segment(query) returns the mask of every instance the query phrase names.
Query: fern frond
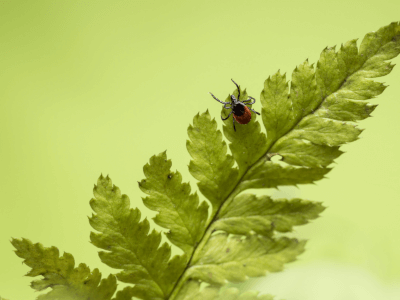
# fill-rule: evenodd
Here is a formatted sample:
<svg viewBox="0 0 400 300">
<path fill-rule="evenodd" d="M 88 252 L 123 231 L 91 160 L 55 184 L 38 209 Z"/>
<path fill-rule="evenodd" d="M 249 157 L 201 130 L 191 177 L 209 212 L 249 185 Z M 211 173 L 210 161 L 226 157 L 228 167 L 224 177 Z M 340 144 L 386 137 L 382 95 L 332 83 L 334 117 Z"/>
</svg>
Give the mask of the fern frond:
<svg viewBox="0 0 400 300">
<path fill-rule="evenodd" d="M 400 23 L 393 23 L 374 32 L 367 34 L 358 50 L 355 40 L 345 43 L 337 53 L 334 47 L 324 49 L 315 67 L 307 61 L 295 68 L 290 85 L 285 76 L 278 72 L 266 80 L 261 94 L 262 120 L 267 132 L 267 137 L 259 130 L 260 126 L 253 113 L 249 125 L 237 126 L 237 132 L 233 132 L 231 119 L 224 121 L 224 135 L 229 141 L 233 157 L 238 165 L 238 170 L 233 167 L 234 163 L 231 156 L 226 154 L 226 146 L 208 112 L 196 116 L 188 131 L 190 139 L 188 150 L 192 157 L 189 170 L 198 181 L 199 189 L 212 204 L 213 210 L 205 233 L 194 253 L 189 266 L 179 281 L 176 289 L 182 288 L 185 281 L 193 278 L 220 286 L 227 281 L 245 280 L 246 276 L 259 276 L 270 268 L 264 264 L 273 261 L 264 251 L 254 258 L 252 249 L 268 249 L 268 245 L 283 242 L 273 238 L 273 229 L 285 232 L 316 217 L 324 208 L 318 203 L 311 204 L 310 210 L 300 218 L 290 214 L 307 207 L 307 203 L 299 199 L 288 200 L 286 209 L 269 213 L 261 208 L 254 196 L 240 195 L 244 190 L 256 188 L 274 188 L 284 185 L 294 185 L 312 183 L 323 178 L 331 169 L 327 167 L 344 152 L 338 149 L 343 144 L 356 140 L 362 131 L 352 122 L 364 119 L 377 107 L 364 101 L 381 94 L 386 87 L 369 79 L 389 74 L 393 67 L 387 60 L 396 57 L 400 51 Z M 276 270 L 282 268 L 283 262 L 292 261 L 302 250 L 305 243 L 300 241 L 297 248 L 290 243 L 289 252 L 277 257 L 282 263 Z M 228 237 L 228 233 L 247 235 L 242 242 Z M 246 269 L 241 265 L 242 259 L 249 259 L 253 268 Z M 279 155 L 285 163 L 277 163 L 270 160 L 273 155 Z M 267 197 L 261 200 L 267 202 L 277 204 Z M 248 95 L 241 89 L 242 101 Z M 222 230 L 227 233 L 212 233 L 216 230 Z M 293 240 L 283 238 L 286 243 Z M 239 95 L 237 88 L 233 93 Z M 238 250 L 243 251 L 235 257 Z M 172 299 L 178 294 L 174 291 Z M 291 205 L 296 208 L 292 212 Z"/>
<path fill-rule="evenodd" d="M 150 196 L 143 199 L 144 204 L 151 209 L 159 212 L 153 220 L 160 226 L 170 229 L 170 232 L 166 234 L 169 240 L 174 244 L 179 247 L 190 257 L 194 247 L 203 235 L 208 215 L 208 204 L 203 201 L 199 207 L 199 201 L 197 193 L 190 194 L 191 189 L 189 184 L 182 182 L 182 175 L 178 172 L 171 172 L 171 160 L 167 160 L 165 151 L 157 156 L 153 156 L 150 160 L 150 164 L 144 165 L 144 173 L 147 178 L 138 183 L 141 190 Z"/>
<path fill-rule="evenodd" d="M 39 243 L 33 244 L 30 240 L 24 239 L 12 239 L 11 243 L 17 249 L 15 252 L 17 256 L 24 259 L 23 263 L 32 268 L 25 276 L 35 277 L 40 275 L 44 277 L 43 279 L 31 281 L 31 287 L 38 291 L 42 291 L 48 288 L 52 288 L 52 290 L 46 294 L 41 295 L 36 298 L 39 300 L 52 300 L 56 299 L 75 300 L 87 300 L 91 299 L 106 300 L 110 300 L 117 287 L 115 276 L 111 275 L 106 279 L 101 279 L 101 275 L 98 269 L 94 269 L 91 273 L 89 267 L 82 263 L 75 269 L 75 262 L 73 257 L 70 253 L 65 253 L 60 258 L 58 249 L 54 246 L 49 248 L 43 246 Z"/>
<path fill-rule="evenodd" d="M 139 183 L 141 190 L 148 195 L 143 201 L 148 208 L 158 212 L 154 219 L 157 224 L 171 231 L 166 234 L 169 241 L 183 250 L 185 255 L 171 257 L 170 243 L 161 243 L 161 234 L 153 229 L 152 233 L 147 219 L 141 220 L 140 210 L 130 208 L 129 198 L 113 185 L 109 177 L 100 176 L 94 188 L 94 198 L 89 202 L 95 213 L 88 220 L 97 233 L 90 234 L 92 244 L 104 250 L 99 252 L 100 260 L 112 268 L 123 270 L 116 275 L 119 280 L 133 285 L 118 292 L 113 300 L 129 300 L 133 297 L 149 300 L 198 300 L 202 299 L 233 300 L 272 300 L 271 296 L 251 292 L 242 294 L 236 289 L 219 290 L 227 282 L 239 282 L 255 277 L 282 270 L 284 264 L 292 261 L 304 251 L 305 241 L 275 235 L 276 232 L 285 233 L 316 218 L 325 209 L 320 203 L 295 199 L 282 199 L 274 200 L 270 197 L 241 193 L 249 189 L 263 189 L 289 185 L 310 184 L 323 178 L 332 169 L 328 166 L 342 154 L 341 145 L 357 140 L 362 131 L 354 123 L 368 117 L 376 107 L 366 101 L 382 93 L 387 86 L 371 79 L 389 74 L 394 66 L 388 61 L 400 54 L 400 23 L 393 23 L 366 35 L 358 50 L 356 40 L 347 41 L 337 52 L 334 47 L 324 49 L 315 67 L 306 60 L 293 70 L 290 84 L 280 70 L 266 80 L 260 98 L 263 124 L 267 132 L 265 136 L 255 114 L 246 126 L 240 125 L 234 132 L 231 119 L 224 121 L 223 134 L 227 138 L 232 155 L 227 153 L 227 145 L 208 111 L 195 117 L 188 130 L 187 148 L 192 158 L 188 170 L 198 181 L 199 190 L 212 204 L 211 216 L 208 216 L 208 203 L 199 201 L 197 193 L 191 194 L 190 184 L 182 183 L 181 173 L 171 171 L 171 162 L 164 153 L 152 157 L 144 169 L 146 178 Z M 103 280 L 97 268 L 92 271 L 83 263 L 76 267 L 73 255 L 66 253 L 60 258 L 57 247 L 47 248 L 24 239 L 12 239 L 17 254 L 31 269 L 27 275 L 33 277 L 41 275 L 43 279 L 32 281 L 31 287 L 39 292 L 51 287 L 51 292 L 38 296 L 39 300 L 61 299 L 70 300 L 110 300 L 116 289 L 116 278 L 112 275 Z M 242 101 L 248 98 L 247 92 L 238 86 L 234 93 Z M 283 162 L 275 162 L 270 159 L 277 154 Z M 227 116 L 224 108 L 221 115 Z"/>
<path fill-rule="evenodd" d="M 117 275 L 118 280 L 136 285 L 125 293 L 141 299 L 158 300 L 167 298 L 177 280 L 182 273 L 186 265 L 186 256 L 175 256 L 171 259 L 171 248 L 166 242 L 160 246 L 161 238 L 160 233 L 154 230 L 149 234 L 149 223 L 146 218 L 140 222 L 141 215 L 138 209 L 130 209 L 130 199 L 125 195 L 121 195 L 120 189 L 113 185 L 109 177 L 100 176 L 94 190 L 94 198 L 89 202 L 95 213 L 89 220 L 92 227 L 101 233 L 90 232 L 91 242 L 96 246 L 107 251 L 100 251 L 99 256 L 102 262 L 113 268 L 122 269 Z"/>
</svg>

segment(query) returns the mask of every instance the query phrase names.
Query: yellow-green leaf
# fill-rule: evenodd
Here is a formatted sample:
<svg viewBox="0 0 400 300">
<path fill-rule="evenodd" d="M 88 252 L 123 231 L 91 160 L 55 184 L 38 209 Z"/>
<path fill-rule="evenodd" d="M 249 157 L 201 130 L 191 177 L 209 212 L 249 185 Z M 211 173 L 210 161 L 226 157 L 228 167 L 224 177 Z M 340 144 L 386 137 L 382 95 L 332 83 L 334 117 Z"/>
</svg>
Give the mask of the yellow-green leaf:
<svg viewBox="0 0 400 300">
<path fill-rule="evenodd" d="M 123 270 L 116 276 L 121 282 L 135 284 L 130 293 L 139 299 L 154 300 L 168 299 L 169 294 L 186 265 L 186 256 L 174 256 L 171 260 L 171 248 L 166 242 L 160 246 L 161 240 L 161 234 L 154 230 L 149 234 L 150 227 L 147 218 L 140 222 L 141 215 L 138 209 L 131 209 L 128 196 L 122 195 L 119 188 L 113 185 L 109 177 L 100 176 L 94 190 L 94 198 L 89 202 L 95 213 L 89 220 L 92 227 L 101 233 L 90 232 L 91 242 L 96 246 L 106 251 L 99 251 L 99 256 L 102 262 L 113 268 Z"/>
<path fill-rule="evenodd" d="M 43 279 L 35 280 L 31 282 L 31 287 L 37 291 L 42 291 L 51 288 L 49 292 L 41 295 L 36 298 L 39 300 L 52 300 L 56 299 L 71 300 L 88 300 L 92 299 L 105 300 L 110 300 L 117 287 L 115 276 L 109 275 L 107 279 L 101 279 L 101 274 L 98 269 L 94 269 L 91 273 L 89 267 L 82 263 L 77 267 L 75 267 L 75 261 L 71 254 L 64 252 L 63 256 L 59 257 L 59 250 L 55 247 L 44 247 L 39 243 L 33 244 L 29 239 L 12 239 L 11 243 L 17 249 L 15 252 L 17 256 L 24 259 L 24 263 L 32 269 L 25 275 L 32 277 L 43 276 Z"/>
<path fill-rule="evenodd" d="M 170 230 L 166 235 L 171 242 L 182 249 L 189 257 L 193 250 L 193 248 L 203 235 L 208 214 L 208 206 L 204 201 L 199 205 L 198 193 L 190 194 L 191 190 L 190 185 L 186 183 L 182 183 L 182 177 L 180 173 L 171 171 L 172 161 L 168 160 L 165 152 L 150 158 L 150 164 L 147 164 L 143 167 L 146 178 L 139 182 L 139 186 L 143 192 L 150 195 L 143 199 L 144 204 L 151 209 L 159 212 L 154 219 L 155 223 Z"/>
</svg>

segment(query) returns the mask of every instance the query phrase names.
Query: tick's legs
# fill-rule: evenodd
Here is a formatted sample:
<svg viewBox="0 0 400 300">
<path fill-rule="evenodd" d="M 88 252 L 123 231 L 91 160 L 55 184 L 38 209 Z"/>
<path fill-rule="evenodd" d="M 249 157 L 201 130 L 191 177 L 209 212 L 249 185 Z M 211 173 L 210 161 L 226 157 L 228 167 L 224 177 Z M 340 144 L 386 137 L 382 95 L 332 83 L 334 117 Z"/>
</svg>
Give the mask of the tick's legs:
<svg viewBox="0 0 400 300">
<path fill-rule="evenodd" d="M 228 119 L 232 113 L 232 110 L 227 117 L 224 119 L 221 115 L 221 119 L 224 121 Z"/>
<path fill-rule="evenodd" d="M 230 104 L 230 102 L 224 102 L 218 99 L 210 92 L 211 95 L 214 99 L 223 104 Z"/>
<path fill-rule="evenodd" d="M 227 109 L 231 109 L 233 107 L 226 107 L 227 104 L 224 104 L 224 108 Z"/>
<path fill-rule="evenodd" d="M 234 130 L 236 133 L 235 122 L 235 118 L 231 118 L 233 119 L 233 124 Z"/>
<path fill-rule="evenodd" d="M 232 80 L 234 79 L 231 79 L 233 83 L 237 86 L 238 94 L 237 100 L 241 101 L 240 100 L 240 89 L 237 83 Z"/>
<path fill-rule="evenodd" d="M 249 108 L 250 110 L 259 115 L 261 114 L 255 111 L 251 108 Z"/>
<path fill-rule="evenodd" d="M 252 100 L 254 100 L 250 103 L 246 103 L 246 105 L 249 104 L 250 105 L 254 104 L 256 100 L 252 97 L 249 96 L 250 99 L 243 101 L 242 100 L 243 103 L 248 102 Z"/>
</svg>

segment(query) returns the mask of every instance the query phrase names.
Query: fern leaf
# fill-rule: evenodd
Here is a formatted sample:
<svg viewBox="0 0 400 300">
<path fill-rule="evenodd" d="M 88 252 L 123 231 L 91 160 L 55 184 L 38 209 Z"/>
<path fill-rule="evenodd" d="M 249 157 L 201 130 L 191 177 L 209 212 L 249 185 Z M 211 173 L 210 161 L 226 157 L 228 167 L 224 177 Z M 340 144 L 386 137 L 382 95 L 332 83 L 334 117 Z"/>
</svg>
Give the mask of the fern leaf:
<svg viewBox="0 0 400 300">
<path fill-rule="evenodd" d="M 236 168 L 233 168 L 234 160 L 232 156 L 227 154 L 227 147 L 225 141 L 222 140 L 222 133 L 217 129 L 217 124 L 215 120 L 211 120 L 210 113 L 207 111 L 201 115 L 196 115 L 193 122 L 193 126 L 189 125 L 188 134 L 191 141 L 187 141 L 187 148 L 192 158 L 189 165 L 189 170 L 193 177 L 197 179 L 199 189 L 202 193 L 212 204 L 213 216 L 223 201 L 235 185 L 238 179 L 238 172 Z"/>
<path fill-rule="evenodd" d="M 111 300 L 132 300 L 135 293 L 134 289 L 131 287 L 126 287 L 122 290 L 117 292 L 115 297 Z"/>
<path fill-rule="evenodd" d="M 220 291 L 220 288 L 215 286 L 210 286 L 200 289 L 200 283 L 196 281 L 189 281 L 187 285 L 183 288 L 176 300 L 273 300 L 274 297 L 270 295 L 259 295 L 259 293 L 255 291 L 249 291 L 241 294 L 237 288 L 230 288 Z"/>
<path fill-rule="evenodd" d="M 312 183 L 323 178 L 331 169 L 329 168 L 300 168 L 289 166 L 282 166 L 266 159 L 264 159 L 255 164 L 249 172 L 243 176 L 243 178 L 238 188 L 239 191 L 255 188 L 275 188 L 279 186 L 303 184 Z"/>
<path fill-rule="evenodd" d="M 289 164 L 308 167 L 313 168 L 319 167 L 320 168 L 328 166 L 330 164 L 343 153 L 339 148 L 339 146 L 334 146 L 318 145 L 306 140 L 300 139 L 290 139 L 282 141 L 274 147 L 274 151 L 277 151 L 282 158 L 280 159 Z"/>
<path fill-rule="evenodd" d="M 213 285 L 222 285 L 228 282 L 241 282 L 247 280 L 248 277 L 264 276 L 266 271 L 275 272 L 282 270 L 284 263 L 295 260 L 296 256 L 303 252 L 305 243 L 304 241 L 300 242 L 296 239 L 281 238 L 275 239 L 260 236 L 252 235 L 242 239 L 241 236 L 235 236 L 229 237 L 227 233 L 220 233 L 214 235 L 210 238 L 197 259 L 193 259 L 191 268 L 188 269 L 188 275 L 190 278 L 209 283 Z"/>
<path fill-rule="evenodd" d="M 320 213 L 325 209 L 319 202 L 314 202 L 297 199 L 290 200 L 284 199 L 273 200 L 270 196 L 257 196 L 253 194 L 241 194 L 232 201 L 229 206 L 220 212 L 213 228 L 216 230 L 222 230 L 229 233 L 246 235 L 252 232 L 267 236 L 272 236 L 274 230 L 281 232 L 288 232 L 292 231 L 293 226 L 302 225 L 306 224 L 310 220 L 317 218 Z"/>
<path fill-rule="evenodd" d="M 39 243 L 33 244 L 30 240 L 24 239 L 12 239 L 11 243 L 17 249 L 15 252 L 17 256 L 24 259 L 23 263 L 32 268 L 26 275 L 32 277 L 42 275 L 43 279 L 32 281 L 31 286 L 34 290 L 41 291 L 51 287 L 53 289 L 46 294 L 41 295 L 36 298 L 39 300 L 51 300 L 55 299 L 76 300 L 87 300 L 91 299 L 106 300 L 110 300 L 117 287 L 115 276 L 111 275 L 106 279 L 101 279 L 101 275 L 98 269 L 94 269 L 91 273 L 89 268 L 84 263 L 75 268 L 75 262 L 73 257 L 70 253 L 65 253 L 60 258 L 58 249 L 54 246 L 49 248 L 43 246 Z"/>
<path fill-rule="evenodd" d="M 238 173 L 233 167 L 234 161 L 226 152 L 226 147 L 220 136 L 215 120 L 211 120 L 208 113 L 195 117 L 193 126 L 189 127 L 188 149 L 192 157 L 190 171 L 199 182 L 199 189 L 213 204 L 213 214 L 204 236 L 194 253 L 190 264 L 176 287 L 183 288 L 182 281 L 192 279 L 208 282 L 213 285 L 221 285 L 228 281 L 243 281 L 248 276 L 258 276 L 282 268 L 283 262 L 291 261 L 303 250 L 304 242 L 296 244 L 293 239 L 273 239 L 273 231 L 289 232 L 293 226 L 303 224 L 316 217 L 324 208 L 318 203 L 306 202 L 298 199 L 274 201 L 267 197 L 260 198 L 239 194 L 247 189 L 260 188 L 276 188 L 283 185 L 294 185 L 312 183 L 323 178 L 331 169 L 327 167 L 343 153 L 339 148 L 343 144 L 355 141 L 362 132 L 353 122 L 364 119 L 377 107 L 364 101 L 381 94 L 386 87 L 370 79 L 388 74 L 394 66 L 386 61 L 395 57 L 400 53 L 400 23 L 393 23 L 374 32 L 367 34 L 358 51 L 355 39 L 347 42 L 336 52 L 334 47 L 324 49 L 315 67 L 307 61 L 295 68 L 290 85 L 285 75 L 278 72 L 266 80 L 261 94 L 262 120 L 267 132 L 267 137 L 259 130 L 260 126 L 253 113 L 250 124 L 237 126 L 237 133 L 232 130 L 231 118 L 225 121 L 224 134 L 229 141 L 232 154 L 239 168 Z M 276 261 L 280 261 L 279 267 L 267 265 L 275 259 L 270 257 L 267 249 L 274 249 L 275 244 L 281 250 L 274 253 Z M 244 240 L 228 238 L 228 233 L 247 235 Z M 278 154 L 286 164 L 271 162 L 271 157 Z M 248 96 L 242 89 L 241 101 Z M 221 230 L 226 233 L 213 234 L 213 230 Z M 253 237 L 252 231 L 260 235 Z M 246 269 L 242 264 L 253 267 Z M 238 89 L 233 94 L 238 95 Z M 242 263 L 247 259 L 249 263 Z"/>
<path fill-rule="evenodd" d="M 150 196 L 143 199 L 144 204 L 149 208 L 159 212 L 153 220 L 160 226 L 170 229 L 170 232 L 166 234 L 169 240 L 174 244 L 179 247 L 190 257 L 194 247 L 203 235 L 208 214 L 208 205 L 203 201 L 199 207 L 198 193 L 190 194 L 191 189 L 189 184 L 182 182 L 182 175 L 178 172 L 171 172 L 170 168 L 172 164 L 170 160 L 168 160 L 165 151 L 157 156 L 153 156 L 150 160 L 150 164 L 144 165 L 144 173 L 147 178 L 138 183 L 141 190 Z"/>
<path fill-rule="evenodd" d="M 119 188 L 113 185 L 109 177 L 100 176 L 94 190 L 94 198 L 89 202 L 95 213 L 89 220 L 92 227 L 101 233 L 90 232 L 91 242 L 96 246 L 107 251 L 100 251 L 99 256 L 102 262 L 113 268 L 124 269 L 116 276 L 121 282 L 136 284 L 130 291 L 131 295 L 141 299 L 158 300 L 167 298 L 178 278 L 186 266 L 186 256 L 174 256 L 170 261 L 171 251 L 170 246 L 166 243 L 160 246 L 161 234 L 154 230 L 149 234 L 149 223 L 146 219 L 139 223 L 141 215 L 139 209 L 130 209 L 130 199 L 125 195 L 121 195 Z"/>
<path fill-rule="evenodd" d="M 292 104 L 288 96 L 289 92 L 289 88 L 285 73 L 281 75 L 279 70 L 274 76 L 270 77 L 265 81 L 264 88 L 260 98 L 262 106 L 262 119 L 267 132 L 267 148 L 287 132 L 288 132 L 295 123 L 295 121 Z"/>
</svg>

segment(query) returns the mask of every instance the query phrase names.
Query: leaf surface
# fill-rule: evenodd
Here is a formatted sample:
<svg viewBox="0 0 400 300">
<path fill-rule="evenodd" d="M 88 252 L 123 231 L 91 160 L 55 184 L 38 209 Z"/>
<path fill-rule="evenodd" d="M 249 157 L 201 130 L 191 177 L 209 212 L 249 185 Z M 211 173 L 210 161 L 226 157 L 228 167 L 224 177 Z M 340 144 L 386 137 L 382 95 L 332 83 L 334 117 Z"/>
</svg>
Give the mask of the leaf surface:
<svg viewBox="0 0 400 300">
<path fill-rule="evenodd" d="M 288 165 L 283 166 L 278 163 L 275 163 L 267 159 L 263 159 L 253 166 L 250 172 L 247 173 L 243 178 L 238 188 L 241 191 L 257 188 L 274 188 L 281 186 L 312 183 L 323 178 L 331 169 L 329 168 L 307 168 L 303 167 L 301 168 Z"/>
<path fill-rule="evenodd" d="M 208 214 L 208 206 L 204 201 L 199 205 L 198 193 L 190 194 L 191 190 L 190 185 L 186 183 L 182 183 L 182 175 L 178 172 L 171 172 L 171 160 L 167 160 L 166 152 L 164 152 L 156 156 L 151 157 L 150 164 L 144 165 L 144 173 L 146 177 L 139 184 L 140 189 L 149 196 L 143 199 L 144 204 L 150 209 L 159 212 L 153 220 L 160 226 L 170 229 L 170 232 L 166 234 L 169 240 L 174 244 L 182 249 L 190 257 L 195 245 L 203 235 Z"/>
<path fill-rule="evenodd" d="M 274 200 L 268 196 L 257 196 L 253 194 L 240 194 L 218 215 L 218 219 L 214 225 L 214 229 L 224 231 L 233 234 L 239 234 L 246 235 L 252 232 L 262 235 L 272 236 L 274 230 L 280 232 L 292 232 L 293 226 L 304 225 L 310 220 L 317 218 L 320 213 L 325 209 L 319 202 L 306 201 L 296 198 L 291 200 L 283 199 Z"/>
<path fill-rule="evenodd" d="M 35 277 L 41 275 L 43 279 L 31 281 L 31 287 L 39 292 L 49 288 L 53 289 L 47 293 L 37 297 L 38 300 L 52 300 L 56 299 L 71 300 L 88 300 L 92 299 L 105 300 L 110 300 L 117 287 L 115 276 L 109 275 L 107 279 L 101 279 L 101 275 L 98 269 L 94 269 L 91 273 L 89 267 L 82 263 L 76 268 L 73 256 L 65 252 L 60 258 L 59 251 L 56 247 L 44 247 L 39 243 L 33 244 L 30 240 L 24 239 L 12 239 L 11 243 L 17 249 L 15 252 L 17 256 L 24 259 L 24 263 L 32 269 L 25 276 Z"/>
<path fill-rule="evenodd" d="M 296 121 L 294 115 L 293 106 L 291 101 L 289 98 L 289 86 L 285 74 L 281 75 L 279 71 L 277 73 L 267 79 L 264 84 L 264 89 L 261 94 L 260 98 L 262 106 L 262 119 L 267 132 L 267 148 L 287 132 L 289 131 Z"/>
<path fill-rule="evenodd" d="M 227 146 L 225 141 L 223 141 L 221 132 L 217 128 L 217 124 L 215 120 L 211 120 L 210 114 L 207 110 L 205 113 L 196 115 L 193 121 L 193 125 L 189 125 L 188 132 L 190 140 L 187 141 L 187 148 L 192 158 L 189 165 L 189 170 L 192 176 L 198 180 L 198 186 L 203 195 L 212 203 L 213 215 L 217 211 L 221 204 L 236 184 L 238 179 L 238 170 L 233 167 L 234 163 L 233 157 L 227 154 Z"/>
<path fill-rule="evenodd" d="M 186 265 L 186 256 L 175 256 L 171 259 L 171 248 L 166 242 L 160 246 L 161 238 L 160 233 L 154 230 L 149 234 L 149 223 L 146 218 L 140 222 L 140 210 L 130 208 L 130 199 L 125 195 L 121 195 L 120 189 L 112 184 L 111 178 L 100 176 L 94 190 L 94 198 L 89 202 L 95 213 L 89 220 L 92 227 L 101 233 L 90 232 L 91 242 L 96 246 L 107 251 L 100 251 L 99 256 L 102 262 L 113 268 L 122 269 L 117 275 L 119 281 L 135 284 L 134 288 L 126 292 L 140 299 L 152 300 L 167 299 L 173 287 Z"/>
<path fill-rule="evenodd" d="M 295 260 L 296 256 L 304 251 L 305 240 L 300 242 L 295 239 L 283 238 L 274 239 L 267 237 L 253 235 L 243 238 L 240 236 L 229 237 L 227 233 L 220 233 L 212 236 L 204 248 L 198 260 L 194 261 L 192 265 L 188 270 L 188 276 L 193 279 L 200 280 L 215 285 L 223 285 L 229 282 L 241 282 L 247 280 L 248 277 L 253 277 L 264 276 L 267 271 L 274 272 L 283 270 L 283 264 Z"/>
</svg>

